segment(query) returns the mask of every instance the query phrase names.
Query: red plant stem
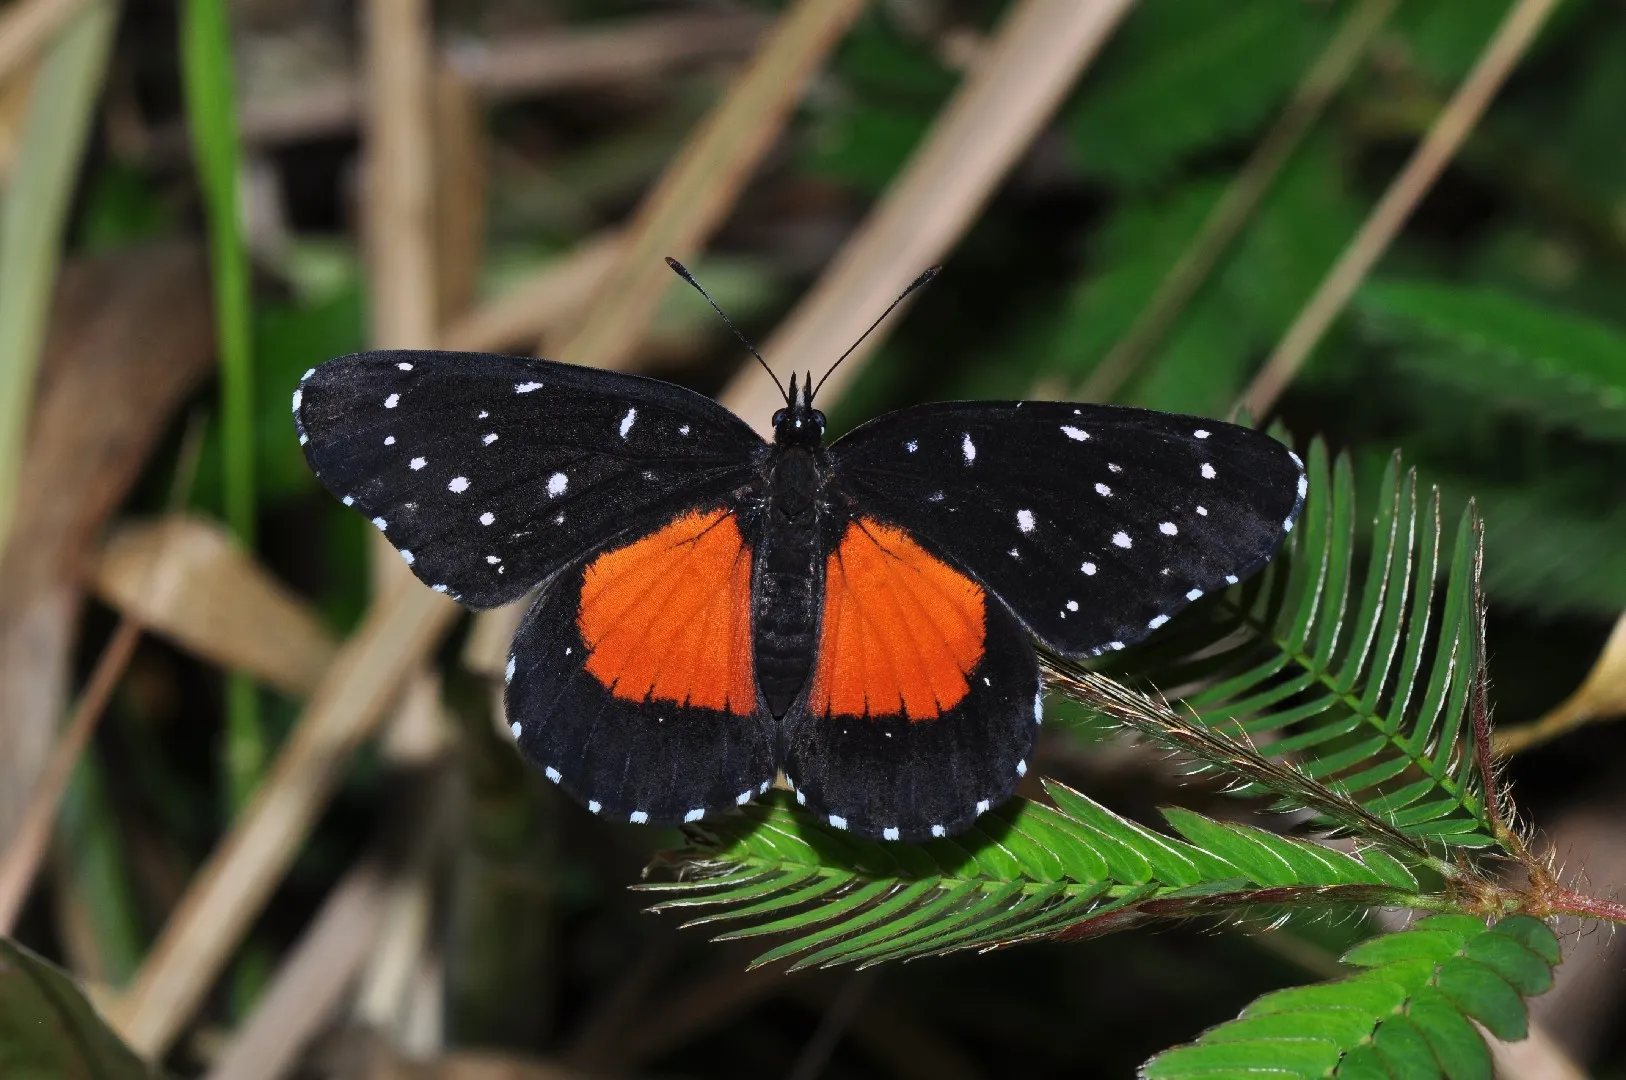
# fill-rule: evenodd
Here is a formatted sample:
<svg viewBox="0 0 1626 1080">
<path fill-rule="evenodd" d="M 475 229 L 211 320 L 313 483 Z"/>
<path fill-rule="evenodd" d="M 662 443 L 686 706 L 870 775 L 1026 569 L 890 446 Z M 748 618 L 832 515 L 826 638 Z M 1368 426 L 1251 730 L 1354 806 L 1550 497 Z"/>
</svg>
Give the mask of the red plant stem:
<svg viewBox="0 0 1626 1080">
<path fill-rule="evenodd" d="M 1626 903 L 1582 894 L 1560 888 L 1549 892 L 1545 897 L 1551 914 L 1560 915 L 1564 914 L 1609 921 L 1626 926 Z"/>
</svg>

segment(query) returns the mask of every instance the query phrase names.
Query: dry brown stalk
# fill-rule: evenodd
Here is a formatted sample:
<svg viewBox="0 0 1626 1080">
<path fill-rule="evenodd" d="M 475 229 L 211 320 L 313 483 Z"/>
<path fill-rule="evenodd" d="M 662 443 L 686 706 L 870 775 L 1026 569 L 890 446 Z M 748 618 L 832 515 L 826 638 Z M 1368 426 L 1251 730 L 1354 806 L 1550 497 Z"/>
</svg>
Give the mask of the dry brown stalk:
<svg viewBox="0 0 1626 1080">
<path fill-rule="evenodd" d="M 66 20 L 86 4 L 87 0 L 17 0 L 0 12 L 0 83 L 4 83 L 39 52 Z"/>
<path fill-rule="evenodd" d="M 1555 6 L 1558 0 L 1517 0 L 1414 153 L 1308 301 L 1235 407 L 1257 419 L 1267 416 L 1290 381 L 1445 168 L 1525 52 Z"/>
<path fill-rule="evenodd" d="M 369 0 L 364 6 L 367 108 L 364 122 L 367 158 L 363 218 L 371 287 L 371 337 L 374 348 L 430 348 L 437 337 L 436 278 L 434 264 L 434 175 L 431 30 L 428 0 Z"/>
<path fill-rule="evenodd" d="M 688 141 L 645 199 L 627 231 L 616 262 L 581 321 L 558 355 L 568 361 L 615 369 L 626 369 L 664 294 L 676 280 L 661 260 L 667 255 L 685 261 L 702 248 L 730 210 L 827 55 L 863 8 L 863 0 L 798 0 L 779 20 L 749 65 Z"/>
<path fill-rule="evenodd" d="M 984 53 L 874 210 L 841 250 L 816 285 L 767 343 L 763 353 L 781 371 L 822 371 L 918 273 L 946 256 L 1129 8 L 1132 0 L 1025 0 L 1005 17 Z M 780 399 L 771 381 L 753 369 L 740 374 L 721 397 L 722 403 L 764 431 Z M 887 329 L 883 326 L 830 377 L 823 400 L 838 398 Z"/>
<path fill-rule="evenodd" d="M 1307 72 L 1293 96 L 1237 175 L 1127 332 L 1082 383 L 1075 397 L 1088 401 L 1107 401 L 1161 340 L 1260 205 L 1289 158 L 1315 124 L 1334 94 L 1344 85 L 1373 38 L 1393 10 L 1398 0 L 1368 0 L 1350 13 Z"/>
<path fill-rule="evenodd" d="M 371 607 L 360 629 L 342 648 L 248 807 L 190 884 L 127 991 L 110 1011 L 110 1020 L 134 1049 L 147 1057 L 162 1054 L 205 995 L 292 860 L 356 748 L 371 734 L 407 676 L 422 664 L 460 610 L 452 601 L 425 588 L 391 590 Z"/>
<path fill-rule="evenodd" d="M 750 49 L 761 33 L 764 21 L 753 13 L 717 13 L 651 17 L 604 28 L 523 35 L 488 42 L 471 40 L 453 44 L 441 52 L 441 62 L 452 69 L 484 103 L 493 103 L 517 97 L 593 85 L 617 85 L 658 76 L 681 66 L 742 54 Z M 347 73 L 335 73 L 282 96 L 249 98 L 240 106 L 239 132 L 246 145 L 271 144 L 340 134 L 353 128 L 362 114 L 361 89 Z"/>
</svg>

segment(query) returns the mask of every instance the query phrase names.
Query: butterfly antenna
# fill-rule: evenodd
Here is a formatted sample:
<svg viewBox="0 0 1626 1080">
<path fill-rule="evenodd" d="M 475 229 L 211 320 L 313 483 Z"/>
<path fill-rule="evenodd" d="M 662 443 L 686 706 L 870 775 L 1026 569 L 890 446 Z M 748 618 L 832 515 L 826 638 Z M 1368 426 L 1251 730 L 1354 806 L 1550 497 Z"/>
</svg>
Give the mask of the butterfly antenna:
<svg viewBox="0 0 1626 1080">
<path fill-rule="evenodd" d="M 665 261 L 670 268 L 698 292 L 717 313 L 728 327 L 771 377 L 789 406 L 794 404 L 782 383 L 754 346 L 735 325 L 683 264 L 671 257 L 666 257 Z"/>
<path fill-rule="evenodd" d="M 813 390 L 814 396 L 837 367 L 861 345 L 867 338 L 909 295 L 930 282 L 940 273 L 942 266 L 936 266 L 926 270 L 914 279 L 870 326 L 827 370 Z"/>
</svg>

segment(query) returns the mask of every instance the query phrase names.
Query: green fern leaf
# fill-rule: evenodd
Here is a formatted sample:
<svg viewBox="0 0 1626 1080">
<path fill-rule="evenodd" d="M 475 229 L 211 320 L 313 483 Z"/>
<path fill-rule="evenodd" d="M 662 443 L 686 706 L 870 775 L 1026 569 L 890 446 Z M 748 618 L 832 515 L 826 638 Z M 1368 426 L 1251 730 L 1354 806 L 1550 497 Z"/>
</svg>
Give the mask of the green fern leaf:
<svg viewBox="0 0 1626 1080">
<path fill-rule="evenodd" d="M 1231 739 L 1202 747 L 1169 732 L 1174 745 L 1253 782 L 1239 789 L 1242 794 L 1273 794 L 1288 808 L 1315 808 L 1327 825 L 1370 836 L 1372 825 L 1354 819 L 1363 812 L 1433 849 L 1492 845 L 1496 827 L 1479 789 L 1473 742 L 1463 727 L 1469 696 L 1481 666 L 1479 576 L 1480 528 L 1470 505 L 1448 554 L 1442 546 L 1438 491 L 1419 510 L 1416 477 L 1392 459 L 1384 477 L 1364 573 L 1355 573 L 1356 508 L 1352 470 L 1346 458 L 1331 464 L 1319 441 L 1309 451 L 1309 495 L 1290 546 L 1259 576 L 1198 607 L 1123 663 L 1159 687 L 1187 687 L 1182 703 L 1205 725 Z M 1354 801 L 1349 814 L 1317 794 L 1314 781 Z M 1290 760 L 1295 771 L 1271 773 L 1259 758 Z M 1070 679 L 1066 665 L 1052 664 L 1064 682 L 1088 688 L 1088 679 Z M 1156 727 L 1136 726 L 1157 738 Z"/>
<path fill-rule="evenodd" d="M 1469 288 L 1424 281 L 1382 281 L 1369 284 L 1361 291 L 1356 307 L 1372 334 L 1396 347 L 1396 358 L 1403 369 L 1429 382 L 1479 398 L 1492 406 L 1599 438 L 1626 439 L 1626 332 L 1602 322 L 1549 309 L 1507 292 L 1489 288 Z"/>
<path fill-rule="evenodd" d="M 1412 929 L 1367 941 L 1344 955 L 1343 962 L 1356 970 L 1343 980 L 1270 993 L 1251 1004 L 1238 1019 L 1208 1030 L 1193 1043 L 1160 1053 L 1144 1066 L 1141 1074 L 1150 1080 L 1236 1075 L 1362 1078 L 1367 1077 L 1448 1077 L 1452 1080 L 1491 1080 L 1489 1049 L 1470 1022 L 1475 1020 L 1500 1039 L 1518 1040 L 1528 1032 L 1524 999 L 1550 989 L 1559 943 L 1545 923 L 1527 916 L 1511 916 L 1488 928 L 1479 919 L 1452 914 L 1422 919 Z"/>
<path fill-rule="evenodd" d="M 1122 817 L 1062 784 L 1045 782 L 1055 808 L 1017 798 L 980 819 L 965 835 L 918 844 L 868 842 L 827 826 L 779 795 L 692 831 L 693 846 L 669 857 L 679 880 L 643 887 L 670 894 L 654 910 L 699 911 L 685 926 L 744 923 L 719 935 L 726 939 L 772 934 L 791 938 L 758 958 L 757 965 L 794 958 L 793 968 L 879 962 L 1063 936 L 1084 937 L 1159 917 L 1184 917 L 1300 900 L 1313 904 L 1402 904 L 1416 898 L 1418 882 L 1400 863 L 1371 851 L 1354 856 L 1304 841 L 1175 809 L 1165 813 L 1180 837 L 1165 835 Z"/>
</svg>

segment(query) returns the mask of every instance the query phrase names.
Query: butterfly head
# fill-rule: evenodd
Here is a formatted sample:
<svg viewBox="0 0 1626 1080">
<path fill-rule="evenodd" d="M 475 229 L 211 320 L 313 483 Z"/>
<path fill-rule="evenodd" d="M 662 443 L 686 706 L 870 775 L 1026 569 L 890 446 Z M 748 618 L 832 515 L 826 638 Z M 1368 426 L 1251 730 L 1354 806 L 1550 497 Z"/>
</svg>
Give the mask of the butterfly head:
<svg viewBox="0 0 1626 1080">
<path fill-rule="evenodd" d="M 787 396 L 787 406 L 774 412 L 773 421 L 776 446 L 802 446 L 816 448 L 822 444 L 826 423 L 824 414 L 812 406 L 813 383 L 810 375 L 804 385 L 802 395 L 798 399 L 796 377 L 793 373 Z"/>
</svg>

